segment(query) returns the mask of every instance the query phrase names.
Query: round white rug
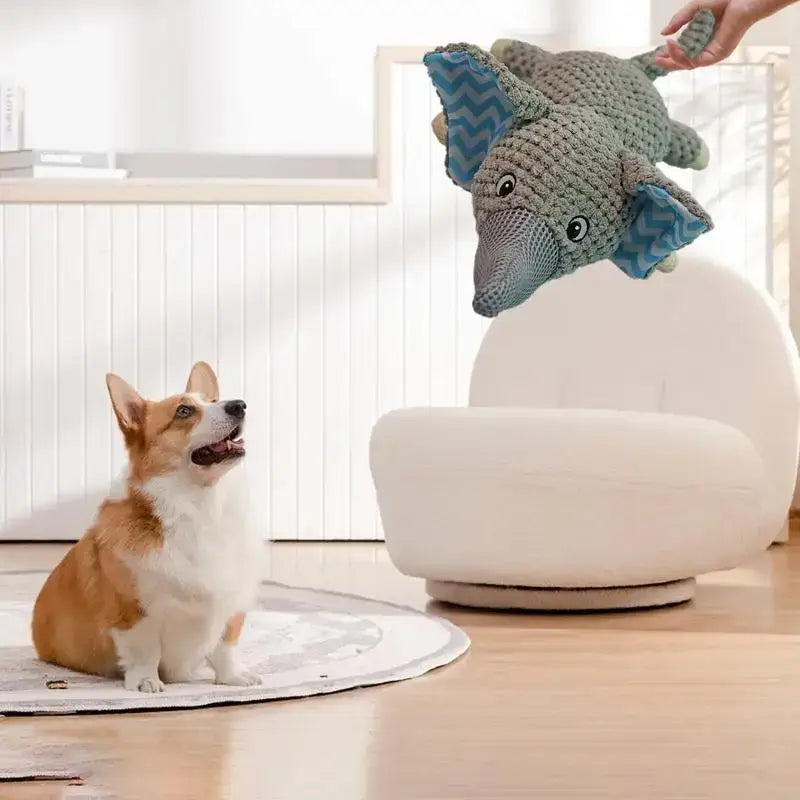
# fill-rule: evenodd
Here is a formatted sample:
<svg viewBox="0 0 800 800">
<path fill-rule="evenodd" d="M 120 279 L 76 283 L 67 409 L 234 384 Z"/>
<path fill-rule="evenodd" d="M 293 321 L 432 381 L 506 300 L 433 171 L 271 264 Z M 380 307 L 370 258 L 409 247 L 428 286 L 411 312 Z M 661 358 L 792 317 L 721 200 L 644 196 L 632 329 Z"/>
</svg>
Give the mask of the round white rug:
<svg viewBox="0 0 800 800">
<path fill-rule="evenodd" d="M 288 587 L 272 583 L 263 583 L 258 608 L 248 615 L 241 642 L 241 656 L 247 667 L 262 676 L 262 686 L 241 688 L 214 685 L 209 672 L 191 683 L 168 685 L 163 694 L 146 694 L 124 690 L 121 682 L 79 674 L 37 661 L 30 639 L 31 602 L 26 599 L 0 601 L 0 714 L 54 714 L 198 708 L 205 706 L 303 697 L 413 678 L 454 661 L 469 648 L 468 635 L 447 621 L 407 608 L 359 597 Z M 5 597 L 31 597 L 23 588 L 34 576 L 30 573 L 3 573 L 2 586 L 11 590 Z"/>
</svg>

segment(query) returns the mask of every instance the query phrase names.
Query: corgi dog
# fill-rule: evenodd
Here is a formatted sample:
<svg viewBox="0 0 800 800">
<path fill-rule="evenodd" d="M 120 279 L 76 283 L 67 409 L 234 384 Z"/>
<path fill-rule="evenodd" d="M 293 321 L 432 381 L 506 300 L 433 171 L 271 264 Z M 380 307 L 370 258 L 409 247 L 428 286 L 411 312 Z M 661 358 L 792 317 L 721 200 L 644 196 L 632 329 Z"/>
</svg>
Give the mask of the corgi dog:
<svg viewBox="0 0 800 800">
<path fill-rule="evenodd" d="M 243 400 L 220 400 L 217 377 L 209 365 L 201 361 L 193 366 L 184 393 L 156 402 L 144 400 L 129 384 L 115 374 L 106 375 L 107 389 L 128 452 L 128 465 L 116 491 L 100 506 L 94 522 L 48 577 L 35 603 L 32 624 L 33 642 L 41 660 L 82 672 L 123 679 L 126 689 L 160 693 L 166 683 L 192 680 L 198 667 L 207 663 L 219 684 L 246 686 L 260 683 L 259 677 L 241 666 L 235 651 L 247 611 L 253 606 L 261 576 L 262 542 L 248 518 L 241 464 L 245 455 L 243 431 L 247 406 Z"/>
</svg>

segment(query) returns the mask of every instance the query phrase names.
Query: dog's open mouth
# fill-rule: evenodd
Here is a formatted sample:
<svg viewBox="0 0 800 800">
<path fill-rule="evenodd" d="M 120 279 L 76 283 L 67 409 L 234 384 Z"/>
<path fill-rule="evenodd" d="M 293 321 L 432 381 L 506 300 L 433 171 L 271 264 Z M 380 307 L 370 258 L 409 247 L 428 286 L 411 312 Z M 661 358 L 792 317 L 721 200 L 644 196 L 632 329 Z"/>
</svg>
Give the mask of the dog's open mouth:
<svg viewBox="0 0 800 800">
<path fill-rule="evenodd" d="M 237 426 L 223 439 L 215 443 L 198 448 L 191 453 L 191 461 L 195 464 L 201 466 L 209 466 L 244 456 L 245 452 L 244 439 L 240 437 L 241 429 Z"/>
</svg>

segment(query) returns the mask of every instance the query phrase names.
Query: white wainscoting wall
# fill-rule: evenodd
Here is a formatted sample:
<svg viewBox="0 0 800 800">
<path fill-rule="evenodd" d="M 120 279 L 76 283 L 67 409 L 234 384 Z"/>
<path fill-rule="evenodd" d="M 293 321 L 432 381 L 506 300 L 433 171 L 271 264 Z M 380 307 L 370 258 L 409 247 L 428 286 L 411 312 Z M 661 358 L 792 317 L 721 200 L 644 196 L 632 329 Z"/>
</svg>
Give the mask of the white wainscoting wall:
<svg viewBox="0 0 800 800">
<path fill-rule="evenodd" d="M 249 407 L 247 475 L 265 535 L 277 539 L 372 539 L 382 537 L 368 466 L 368 438 L 376 416 L 397 406 L 465 403 L 471 364 L 486 324 L 471 311 L 472 263 L 475 241 L 469 195 L 455 188 L 444 175 L 443 152 L 428 127 L 439 106 L 421 66 L 400 64 L 393 69 L 393 199 L 387 205 L 7 205 L 0 208 L 0 512 L 0 538 L 74 538 L 81 533 L 59 509 L 99 498 L 123 462 L 122 444 L 113 424 L 103 378 L 107 370 L 118 372 L 151 398 L 182 390 L 192 360 L 206 359 L 217 367 L 225 397 L 245 397 Z M 693 247 L 724 261 L 762 286 L 772 287 L 772 66 L 734 65 L 671 77 L 661 83 L 674 116 L 696 125 L 708 140 L 714 160 L 702 175 L 666 170 L 708 206 L 718 227 Z"/>
</svg>

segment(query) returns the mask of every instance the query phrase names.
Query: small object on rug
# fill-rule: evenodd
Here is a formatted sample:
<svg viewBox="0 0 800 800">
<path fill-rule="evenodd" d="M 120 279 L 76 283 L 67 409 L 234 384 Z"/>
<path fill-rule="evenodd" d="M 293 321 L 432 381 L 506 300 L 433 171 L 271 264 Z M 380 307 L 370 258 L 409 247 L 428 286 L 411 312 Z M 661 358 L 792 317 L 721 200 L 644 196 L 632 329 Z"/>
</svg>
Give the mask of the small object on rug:
<svg viewBox="0 0 800 800">
<path fill-rule="evenodd" d="M 164 693 L 148 694 L 124 690 L 122 682 L 78 673 L 38 661 L 29 638 L 32 602 L 0 601 L 0 715 L 172 710 L 313 696 L 413 678 L 458 659 L 469 647 L 468 635 L 449 622 L 416 610 L 366 598 L 263 583 L 255 609 L 248 616 L 241 643 L 242 651 L 250 667 L 264 679 L 262 685 L 242 686 L 215 685 L 211 673 L 185 683 L 168 684 Z M 47 573 L 0 574 L 0 596 L 29 597 L 32 601 Z M 8 776 L 0 762 L 0 779 Z"/>
</svg>

